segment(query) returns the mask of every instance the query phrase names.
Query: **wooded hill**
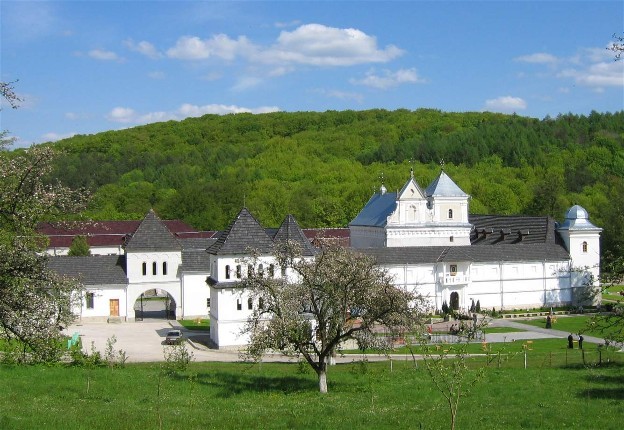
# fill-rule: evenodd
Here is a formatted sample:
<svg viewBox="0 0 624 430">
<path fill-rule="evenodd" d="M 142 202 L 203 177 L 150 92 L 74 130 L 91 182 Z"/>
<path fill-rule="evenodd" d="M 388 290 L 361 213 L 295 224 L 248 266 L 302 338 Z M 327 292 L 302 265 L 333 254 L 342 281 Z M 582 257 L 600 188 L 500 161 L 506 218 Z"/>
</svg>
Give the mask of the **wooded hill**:
<svg viewBox="0 0 624 430">
<path fill-rule="evenodd" d="M 560 221 L 571 204 L 580 204 L 589 211 L 593 223 L 604 228 L 602 248 L 620 254 L 624 224 L 624 111 L 613 113 L 592 113 L 588 116 L 566 115 L 541 120 L 513 115 L 486 113 L 446 113 L 435 110 L 384 110 L 215 115 L 147 125 L 119 131 L 110 131 L 86 136 L 80 135 L 52 144 L 65 152 L 59 159 L 54 176 L 70 187 L 88 187 L 94 194 L 87 216 L 96 219 L 140 219 L 152 207 L 163 218 L 179 218 L 200 229 L 224 229 L 244 204 L 266 226 L 278 226 L 286 214 L 292 213 L 303 227 L 345 227 L 383 182 L 390 191 L 401 187 L 408 178 L 411 159 L 417 182 L 424 187 L 439 173 L 441 159 L 446 171 L 464 191 L 471 195 L 470 213 L 515 214 L 548 214 Z"/>
</svg>

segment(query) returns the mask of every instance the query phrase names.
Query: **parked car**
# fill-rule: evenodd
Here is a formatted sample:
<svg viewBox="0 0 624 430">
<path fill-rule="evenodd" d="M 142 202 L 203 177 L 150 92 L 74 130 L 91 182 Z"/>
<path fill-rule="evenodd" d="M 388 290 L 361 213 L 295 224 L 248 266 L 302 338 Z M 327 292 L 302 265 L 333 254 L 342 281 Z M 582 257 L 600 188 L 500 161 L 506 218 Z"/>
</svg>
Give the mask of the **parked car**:
<svg viewBox="0 0 624 430">
<path fill-rule="evenodd" d="M 179 344 L 182 340 L 182 336 L 183 338 L 182 332 L 179 330 L 169 330 L 166 336 L 165 343 L 166 344 L 170 345 Z"/>
</svg>

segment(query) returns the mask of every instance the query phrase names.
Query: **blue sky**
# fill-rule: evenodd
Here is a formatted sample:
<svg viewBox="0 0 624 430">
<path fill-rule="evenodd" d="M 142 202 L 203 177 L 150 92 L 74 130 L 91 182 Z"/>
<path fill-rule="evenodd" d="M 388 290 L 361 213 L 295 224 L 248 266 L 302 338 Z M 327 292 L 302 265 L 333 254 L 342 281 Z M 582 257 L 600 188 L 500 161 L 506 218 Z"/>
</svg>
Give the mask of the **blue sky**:
<svg viewBox="0 0 624 430">
<path fill-rule="evenodd" d="M 436 108 L 445 111 L 494 111 L 542 118 L 563 113 L 615 112 L 624 109 L 624 61 L 613 62 L 613 53 L 607 50 L 615 34 L 624 31 L 624 1 L 321 1 L 234 1 L 4 1 L 0 2 L 1 23 L 0 72 L 2 82 L 18 80 L 15 89 L 24 100 L 16 111 L 2 105 L 0 130 L 9 130 L 20 146 L 72 136 L 212 113 L 343 110 Z"/>
</svg>

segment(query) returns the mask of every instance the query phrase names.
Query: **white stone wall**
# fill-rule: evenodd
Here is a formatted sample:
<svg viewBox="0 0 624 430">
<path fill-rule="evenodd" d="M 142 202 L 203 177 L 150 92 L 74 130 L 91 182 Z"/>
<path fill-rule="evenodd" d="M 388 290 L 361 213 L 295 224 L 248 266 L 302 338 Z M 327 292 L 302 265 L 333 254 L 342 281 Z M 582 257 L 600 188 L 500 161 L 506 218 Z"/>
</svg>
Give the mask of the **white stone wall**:
<svg viewBox="0 0 624 430">
<path fill-rule="evenodd" d="M 183 273 L 181 281 L 182 285 L 181 296 L 181 309 L 182 313 L 178 318 L 186 319 L 205 318 L 209 318 L 209 309 L 207 305 L 207 301 L 210 297 L 210 288 L 205 281 L 209 273 Z"/>
<path fill-rule="evenodd" d="M 127 276 L 130 283 L 165 282 L 179 281 L 178 276 L 178 271 L 181 264 L 181 252 L 139 252 L 135 253 L 126 253 Z M 166 274 L 163 273 L 163 264 L 166 264 Z M 143 274 L 143 263 L 145 263 L 145 274 Z M 154 263 L 156 263 L 156 270 L 154 275 Z"/>
<path fill-rule="evenodd" d="M 77 317 L 79 321 L 106 321 L 110 315 L 110 300 L 119 300 L 119 317 L 123 320 L 127 318 L 126 303 L 126 290 L 125 285 L 104 285 L 96 288 L 86 288 L 85 292 L 82 294 L 81 303 L 74 309 L 74 313 Z M 86 293 L 93 293 L 93 309 L 87 308 L 86 297 Z"/>
<path fill-rule="evenodd" d="M 440 309 L 443 301 L 449 302 L 451 292 L 458 292 L 460 299 L 460 309 L 469 308 L 472 298 L 476 303 L 479 299 L 482 308 L 511 309 L 532 308 L 542 306 L 555 306 L 571 304 L 574 292 L 570 284 L 570 276 L 568 272 L 569 261 L 549 262 L 530 262 L 472 263 L 468 262 L 446 262 L 434 264 L 394 265 L 384 266 L 393 277 L 396 285 L 402 288 L 412 289 L 428 298 L 434 309 Z M 458 266 L 454 276 L 451 271 L 451 265 Z"/>
<path fill-rule="evenodd" d="M 211 288 L 211 310 L 210 314 L 211 326 L 210 330 L 211 334 L 211 338 L 219 348 L 246 345 L 249 339 L 247 335 L 243 335 L 242 331 L 246 322 L 253 311 L 258 306 L 258 302 L 252 301 L 252 309 L 249 309 L 249 295 L 239 288 Z"/>
</svg>

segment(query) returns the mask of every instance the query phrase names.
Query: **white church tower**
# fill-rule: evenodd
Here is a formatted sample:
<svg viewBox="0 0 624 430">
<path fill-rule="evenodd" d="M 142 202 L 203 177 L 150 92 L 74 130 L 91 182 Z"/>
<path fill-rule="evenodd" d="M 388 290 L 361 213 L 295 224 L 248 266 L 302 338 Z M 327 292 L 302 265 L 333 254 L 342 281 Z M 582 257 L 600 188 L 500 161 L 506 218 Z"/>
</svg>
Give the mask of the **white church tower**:
<svg viewBox="0 0 624 430">
<path fill-rule="evenodd" d="M 470 245 L 470 237 L 471 225 L 468 220 L 468 203 L 469 195 L 462 191 L 444 171 L 424 190 L 415 181 L 412 170 L 410 177 L 401 190 L 395 193 L 390 193 L 382 186 L 379 193 L 375 194 L 349 226 L 351 235 L 351 245 L 356 248 L 383 247 L 439 246 L 455 246 Z"/>
<path fill-rule="evenodd" d="M 582 207 L 576 204 L 567 211 L 564 222 L 558 226 L 557 230 L 563 241 L 570 255 L 572 268 L 580 270 L 588 271 L 594 276 L 594 284 L 598 286 L 600 273 L 599 269 L 600 259 L 600 235 L 602 229 L 592 224 L 589 220 L 589 213 Z"/>
</svg>

